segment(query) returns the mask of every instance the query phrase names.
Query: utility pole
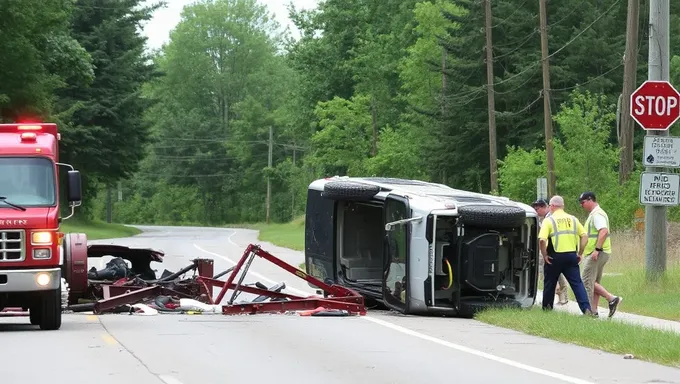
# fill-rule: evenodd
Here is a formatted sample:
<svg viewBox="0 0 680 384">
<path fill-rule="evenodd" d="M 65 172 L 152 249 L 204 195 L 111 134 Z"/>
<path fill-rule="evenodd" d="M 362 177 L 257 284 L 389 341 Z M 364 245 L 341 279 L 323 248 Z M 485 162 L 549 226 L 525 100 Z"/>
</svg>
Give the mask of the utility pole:
<svg viewBox="0 0 680 384">
<path fill-rule="evenodd" d="M 446 102 L 445 104 L 446 97 L 447 75 L 446 77 L 447 61 L 447 52 L 445 46 L 442 49 L 442 80 L 441 111 L 442 118 L 443 120 L 446 110 Z"/>
<path fill-rule="evenodd" d="M 669 81 L 670 77 L 669 64 L 670 43 L 669 38 L 670 0 L 650 0 L 649 27 L 648 79 L 652 81 Z M 648 281 L 654 281 L 664 273 L 666 268 L 667 244 L 667 208 L 663 206 L 656 206 L 646 205 L 645 210 L 645 268 Z M 669 130 L 647 131 L 647 135 L 669 136 Z M 647 167 L 646 171 L 653 172 L 668 172 L 666 168 Z"/>
<path fill-rule="evenodd" d="M 499 192 L 498 184 L 497 163 L 497 154 L 496 133 L 494 88 L 493 57 L 492 30 L 492 21 L 491 0 L 484 0 L 485 10 L 486 49 L 487 90 L 488 106 L 489 132 L 490 170 L 490 175 L 491 191 Z"/>
<path fill-rule="evenodd" d="M 269 137 L 268 160 L 268 165 L 267 184 L 266 207 L 266 223 L 269 224 L 270 222 L 270 217 L 271 195 L 271 174 L 273 151 L 273 127 L 274 126 L 270 125 L 269 130 Z"/>
<path fill-rule="evenodd" d="M 635 122 L 630 113 L 630 97 L 636 86 L 637 56 L 639 12 L 639 0 L 628 0 L 627 16 L 626 43 L 624 59 L 624 77 L 622 95 L 622 106 L 621 111 L 626 111 L 621 114 L 620 137 L 620 162 L 619 181 L 621 185 L 628 180 L 633 168 L 633 146 Z"/>
<path fill-rule="evenodd" d="M 543 80 L 544 117 L 546 154 L 547 158 L 548 178 L 548 196 L 553 196 L 556 191 L 556 183 L 554 171 L 554 159 L 552 139 L 553 139 L 552 128 L 552 120 L 550 104 L 550 85 L 548 53 L 547 19 L 546 4 L 546 0 L 539 0 L 540 12 L 540 23 L 541 45 L 542 58 Z"/>
<path fill-rule="evenodd" d="M 295 220 L 295 192 L 296 194 L 295 188 L 291 188 L 291 220 Z M 293 156 L 292 160 L 293 166 L 294 168 L 296 165 L 296 153 L 297 149 L 296 142 L 297 141 L 293 140 Z"/>
</svg>

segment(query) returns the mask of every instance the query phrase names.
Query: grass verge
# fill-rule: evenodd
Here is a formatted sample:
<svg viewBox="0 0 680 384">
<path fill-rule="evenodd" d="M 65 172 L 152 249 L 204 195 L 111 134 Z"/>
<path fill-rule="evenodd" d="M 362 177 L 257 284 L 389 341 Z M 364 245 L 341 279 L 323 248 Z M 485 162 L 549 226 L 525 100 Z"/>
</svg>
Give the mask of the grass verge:
<svg viewBox="0 0 680 384">
<path fill-rule="evenodd" d="M 667 262 L 667 272 L 662 278 L 655 282 L 646 281 L 644 263 L 645 258 L 644 233 L 632 232 L 612 233 L 612 254 L 604 269 L 604 273 L 601 284 L 612 294 L 622 296 L 624 300 L 618 309 L 622 311 L 669 320 L 680 321 L 680 302 L 678 294 L 680 290 L 680 249 L 673 247 L 668 247 Z M 669 244 L 680 240 L 680 227 L 672 222 L 669 232 Z M 606 308 L 606 301 L 602 298 L 598 306 Z M 569 300 L 575 300 L 573 293 L 569 288 Z"/>
<path fill-rule="evenodd" d="M 71 220 L 66 220 L 60 226 L 60 230 L 65 233 L 70 233 L 74 232 L 79 233 L 86 233 L 88 240 L 105 239 L 127 237 L 139 234 L 143 231 L 136 228 L 118 224 L 111 224 L 99 221 Z"/>
<path fill-rule="evenodd" d="M 475 317 L 482 322 L 519 331 L 528 334 L 552 339 L 617 354 L 631 354 L 637 359 L 648 361 L 675 367 L 680 367 L 680 335 L 671 331 L 664 331 L 613 321 L 604 321 L 559 311 L 545 312 L 538 308 L 533 308 L 528 310 L 512 309 L 492 309 L 478 313 Z"/>
<path fill-rule="evenodd" d="M 277 246 L 283 247 L 299 251 L 304 251 L 304 227 L 305 221 L 303 215 L 290 222 L 286 223 L 279 223 L 267 224 L 263 223 L 231 225 L 228 227 L 252 229 L 259 231 L 258 239 L 264 241 L 269 242 Z"/>
</svg>

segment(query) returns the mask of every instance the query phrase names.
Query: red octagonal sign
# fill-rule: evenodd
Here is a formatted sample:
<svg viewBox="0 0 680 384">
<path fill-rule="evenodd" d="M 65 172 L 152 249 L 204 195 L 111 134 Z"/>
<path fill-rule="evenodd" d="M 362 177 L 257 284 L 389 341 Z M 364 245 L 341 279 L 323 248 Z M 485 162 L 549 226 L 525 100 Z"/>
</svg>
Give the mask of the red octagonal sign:
<svg viewBox="0 0 680 384">
<path fill-rule="evenodd" d="M 630 103 L 631 107 L 630 112 L 631 116 L 646 130 L 666 130 L 680 118 L 680 94 L 668 81 L 646 81 L 637 89 L 631 94 Z"/>
</svg>

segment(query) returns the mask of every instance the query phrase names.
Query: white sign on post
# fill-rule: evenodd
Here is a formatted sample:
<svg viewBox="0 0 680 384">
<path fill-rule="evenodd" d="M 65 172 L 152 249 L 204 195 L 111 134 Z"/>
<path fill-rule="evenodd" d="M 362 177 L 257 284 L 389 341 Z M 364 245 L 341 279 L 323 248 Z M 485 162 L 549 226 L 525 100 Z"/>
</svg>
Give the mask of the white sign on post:
<svg viewBox="0 0 680 384">
<path fill-rule="evenodd" d="M 548 195 L 547 188 L 547 178 L 537 178 L 537 199 L 547 199 L 547 193 Z"/>
<path fill-rule="evenodd" d="M 680 187 L 680 174 L 659 173 L 649 172 L 643 172 L 641 175 L 640 190 L 640 203 L 644 205 L 661 206 L 678 206 L 678 194 Z"/>
<path fill-rule="evenodd" d="M 645 136 L 644 141 L 644 149 L 643 162 L 645 166 L 660 167 L 680 167 L 680 137 L 649 136 Z"/>
</svg>

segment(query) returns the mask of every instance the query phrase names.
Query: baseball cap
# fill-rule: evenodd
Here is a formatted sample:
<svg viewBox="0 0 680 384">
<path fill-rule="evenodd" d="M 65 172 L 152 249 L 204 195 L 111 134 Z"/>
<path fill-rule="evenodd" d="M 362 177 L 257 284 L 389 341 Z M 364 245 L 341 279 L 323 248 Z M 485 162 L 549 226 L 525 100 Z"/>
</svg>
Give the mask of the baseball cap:
<svg viewBox="0 0 680 384">
<path fill-rule="evenodd" d="M 597 201 L 596 200 L 596 196 L 593 192 L 589 191 L 584 191 L 580 196 L 578 200 L 580 202 L 587 200 Z"/>
<path fill-rule="evenodd" d="M 549 205 L 547 201 L 544 199 L 539 199 L 535 201 L 530 205 L 534 208 L 539 207 L 544 207 Z"/>
</svg>

